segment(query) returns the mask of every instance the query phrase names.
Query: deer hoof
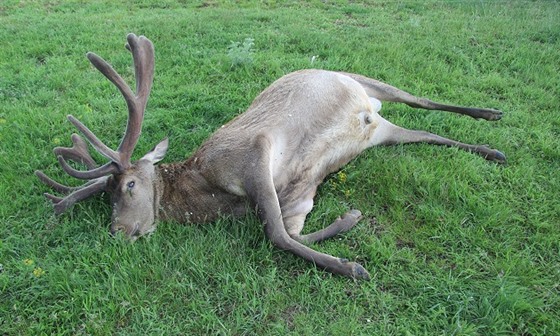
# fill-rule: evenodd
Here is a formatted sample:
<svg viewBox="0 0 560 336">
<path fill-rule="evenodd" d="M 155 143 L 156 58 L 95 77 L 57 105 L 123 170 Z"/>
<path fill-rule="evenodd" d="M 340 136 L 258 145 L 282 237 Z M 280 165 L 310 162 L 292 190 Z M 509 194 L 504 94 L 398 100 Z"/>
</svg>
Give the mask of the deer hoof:
<svg viewBox="0 0 560 336">
<path fill-rule="evenodd" d="M 506 158 L 504 154 L 499 151 L 496 151 L 495 154 L 495 161 L 501 163 L 506 163 Z"/>
<path fill-rule="evenodd" d="M 497 150 L 492 150 L 490 154 L 486 156 L 486 159 L 497 163 L 504 164 L 506 163 L 506 156 L 501 152 Z"/>
<path fill-rule="evenodd" d="M 350 276 L 356 279 L 367 280 L 371 280 L 370 276 L 368 272 L 363 266 L 358 263 L 354 262 L 349 262 L 348 259 L 342 258 L 341 257 L 340 262 L 344 264 L 348 264 L 349 268 L 350 268 L 351 272 Z"/>
<path fill-rule="evenodd" d="M 340 217 L 333 223 L 338 229 L 338 233 L 345 232 L 353 228 L 362 217 L 361 211 L 357 210 L 351 210 L 346 213 Z"/>
<path fill-rule="evenodd" d="M 503 115 L 503 112 L 498 110 L 491 110 L 488 114 L 486 119 L 490 121 L 496 121 L 501 119 Z"/>
<path fill-rule="evenodd" d="M 477 109 L 477 113 L 473 114 L 473 118 L 479 119 L 481 118 L 490 121 L 496 121 L 501 119 L 503 115 L 503 112 L 498 110 L 490 109 Z"/>
<path fill-rule="evenodd" d="M 364 267 L 357 263 L 352 263 L 354 264 L 352 268 L 352 277 L 356 279 L 365 280 L 370 280 L 371 278 L 368 272 Z"/>
<path fill-rule="evenodd" d="M 358 221 L 362 218 L 362 214 L 359 210 L 353 209 L 344 214 L 342 217 L 343 220 L 347 218 L 347 217 L 351 217 L 353 219 L 357 222 Z"/>
</svg>

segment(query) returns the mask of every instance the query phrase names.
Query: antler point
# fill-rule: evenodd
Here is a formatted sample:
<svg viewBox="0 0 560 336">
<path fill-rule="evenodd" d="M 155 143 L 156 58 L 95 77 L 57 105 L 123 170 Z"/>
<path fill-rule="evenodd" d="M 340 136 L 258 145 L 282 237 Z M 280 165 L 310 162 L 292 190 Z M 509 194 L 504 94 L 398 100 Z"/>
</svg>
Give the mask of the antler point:
<svg viewBox="0 0 560 336">
<path fill-rule="evenodd" d="M 87 51 L 86 56 L 90 61 L 91 62 L 93 62 L 93 58 L 94 59 L 99 57 L 94 53 L 92 52 L 88 52 Z"/>
</svg>

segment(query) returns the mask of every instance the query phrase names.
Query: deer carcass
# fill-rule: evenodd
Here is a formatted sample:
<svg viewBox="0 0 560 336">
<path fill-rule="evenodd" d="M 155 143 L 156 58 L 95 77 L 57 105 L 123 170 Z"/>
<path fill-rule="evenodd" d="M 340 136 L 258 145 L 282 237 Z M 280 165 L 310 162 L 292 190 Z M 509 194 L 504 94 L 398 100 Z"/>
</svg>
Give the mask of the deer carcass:
<svg viewBox="0 0 560 336">
<path fill-rule="evenodd" d="M 88 181 L 80 187 L 69 187 L 56 182 L 40 171 L 36 172 L 40 180 L 66 196 L 45 195 L 53 201 L 55 212 L 59 215 L 75 203 L 103 190 L 110 194 L 113 210 L 110 232 L 120 231 L 133 239 L 154 231 L 158 220 L 173 220 L 183 222 L 206 222 L 214 220 L 221 214 L 240 216 L 253 208 L 264 225 L 265 234 L 278 247 L 298 255 L 331 272 L 357 278 L 368 279 L 370 275 L 360 264 L 322 253 L 310 248 L 307 244 L 323 240 L 350 229 L 361 219 L 360 210 L 350 210 L 323 229 L 309 234 L 301 234 L 307 214 L 312 210 L 314 197 L 318 186 L 327 175 L 338 170 L 365 149 L 372 146 L 422 142 L 457 147 L 480 155 L 487 160 L 505 162 L 505 156 L 500 152 L 485 146 L 465 144 L 422 131 L 404 129 L 389 122 L 378 114 L 382 101 L 399 102 L 418 108 L 444 110 L 488 120 L 499 120 L 502 112 L 496 110 L 445 105 L 417 97 L 384 83 L 356 74 L 319 70 L 303 70 L 288 74 L 277 80 L 260 94 L 245 112 L 217 130 L 190 158 L 183 162 L 155 165 L 164 158 L 169 140 L 163 140 L 136 162 L 131 162 L 131 156 L 140 135 L 142 122 L 152 83 L 154 68 L 154 51 L 152 43 L 146 37 L 129 34 L 127 47 L 133 55 L 136 79 L 136 92 L 132 91 L 118 73 L 100 57 L 92 53 L 86 54 L 91 63 L 119 89 L 126 101 L 129 115 L 126 131 L 117 150 L 110 149 L 76 118 L 68 116 L 69 120 L 96 150 L 109 161 L 99 166 L 90 156 L 86 142 L 77 134 L 72 135 L 73 146 L 69 148 L 54 148 L 55 153 L 64 171 L 73 177 Z M 84 164 L 88 170 L 78 170 L 68 164 L 68 160 Z"/>
</svg>

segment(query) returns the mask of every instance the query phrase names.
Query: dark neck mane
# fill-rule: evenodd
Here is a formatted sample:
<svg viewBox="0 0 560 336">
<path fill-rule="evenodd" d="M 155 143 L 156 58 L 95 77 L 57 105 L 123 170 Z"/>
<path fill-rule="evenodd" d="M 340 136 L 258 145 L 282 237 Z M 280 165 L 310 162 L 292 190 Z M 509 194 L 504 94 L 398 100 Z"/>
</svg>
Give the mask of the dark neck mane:
<svg viewBox="0 0 560 336">
<path fill-rule="evenodd" d="M 162 220 L 170 220 L 188 223 L 202 223 L 215 220 L 221 215 L 229 215 L 240 216 L 245 214 L 247 207 L 245 199 L 229 193 L 210 184 L 194 166 L 191 159 L 187 161 L 162 165 L 158 166 L 158 181 L 160 197 L 159 212 L 159 218 Z"/>
</svg>

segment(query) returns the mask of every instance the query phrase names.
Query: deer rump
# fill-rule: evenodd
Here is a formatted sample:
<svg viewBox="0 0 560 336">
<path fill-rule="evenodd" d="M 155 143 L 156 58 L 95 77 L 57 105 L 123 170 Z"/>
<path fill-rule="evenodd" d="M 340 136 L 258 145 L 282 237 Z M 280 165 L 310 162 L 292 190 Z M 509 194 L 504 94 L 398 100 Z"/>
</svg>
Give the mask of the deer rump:
<svg viewBox="0 0 560 336">
<path fill-rule="evenodd" d="M 136 80 L 135 93 L 108 63 L 93 53 L 86 55 L 92 64 L 117 87 L 125 99 L 129 114 L 126 131 L 117 150 L 110 149 L 76 118 L 68 116 L 69 121 L 74 124 L 87 141 L 77 134 L 72 134 L 73 147 L 58 147 L 53 150 L 64 171 L 72 176 L 87 181 L 80 187 L 70 187 L 56 182 L 40 171 L 35 172 L 40 180 L 65 196 L 45 195 L 53 201 L 55 214 L 61 214 L 74 204 L 101 191 L 110 192 L 113 209 L 110 231 L 121 232 L 133 239 L 154 231 L 159 220 L 174 220 L 184 222 L 210 222 L 222 214 L 243 215 L 253 206 L 264 225 L 265 234 L 277 247 L 291 252 L 330 272 L 360 279 L 369 279 L 369 274 L 360 264 L 319 252 L 310 248 L 308 244 L 321 241 L 351 228 L 362 218 L 359 210 L 350 210 L 325 228 L 309 234 L 302 234 L 306 216 L 311 211 L 317 187 L 328 174 L 336 171 L 368 147 L 421 142 L 456 147 L 478 154 L 487 160 L 503 163 L 506 157 L 500 152 L 482 145 L 470 145 L 422 131 L 404 129 L 389 122 L 379 115 L 382 101 L 399 102 L 417 108 L 448 111 L 470 116 L 477 119 L 498 120 L 503 114 L 498 110 L 447 105 L 420 98 L 384 83 L 356 74 L 318 70 L 303 70 L 288 74 L 277 80 L 257 97 L 247 111 L 219 129 L 189 158 L 183 162 L 158 164 L 165 156 L 169 143 L 168 139 L 163 140 L 136 162 L 131 162 L 132 154 L 140 135 L 142 122 L 154 76 L 154 50 L 152 42 L 143 36 L 128 34 L 126 47 L 133 55 Z M 87 142 L 109 161 L 99 166 L 89 153 Z M 88 168 L 83 171 L 73 168 L 67 161 L 81 163 Z"/>
</svg>

